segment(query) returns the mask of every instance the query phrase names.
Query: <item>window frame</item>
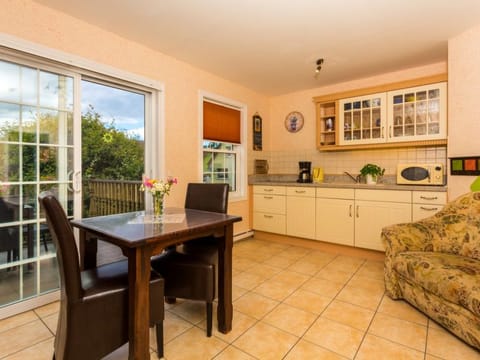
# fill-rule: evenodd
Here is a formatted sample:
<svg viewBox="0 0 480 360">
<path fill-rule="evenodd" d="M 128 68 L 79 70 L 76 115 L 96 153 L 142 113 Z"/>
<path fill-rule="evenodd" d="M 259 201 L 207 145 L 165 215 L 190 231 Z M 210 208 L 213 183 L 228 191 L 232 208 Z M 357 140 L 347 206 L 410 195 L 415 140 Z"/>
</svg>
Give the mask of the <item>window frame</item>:
<svg viewBox="0 0 480 360">
<path fill-rule="evenodd" d="M 215 103 L 219 105 L 232 108 L 236 110 L 240 111 L 240 119 L 241 123 L 240 128 L 240 137 L 241 141 L 240 144 L 231 144 L 237 146 L 236 155 L 236 185 L 237 183 L 236 191 L 231 191 L 229 194 L 229 201 L 233 202 L 238 201 L 242 201 L 247 199 L 247 177 L 246 154 L 247 130 L 246 124 L 247 114 L 247 105 L 243 103 L 215 94 L 204 91 L 199 91 L 199 129 L 198 133 L 199 141 L 198 177 L 199 181 L 203 182 L 203 143 L 205 139 L 203 137 L 203 102 L 206 101 Z"/>
</svg>

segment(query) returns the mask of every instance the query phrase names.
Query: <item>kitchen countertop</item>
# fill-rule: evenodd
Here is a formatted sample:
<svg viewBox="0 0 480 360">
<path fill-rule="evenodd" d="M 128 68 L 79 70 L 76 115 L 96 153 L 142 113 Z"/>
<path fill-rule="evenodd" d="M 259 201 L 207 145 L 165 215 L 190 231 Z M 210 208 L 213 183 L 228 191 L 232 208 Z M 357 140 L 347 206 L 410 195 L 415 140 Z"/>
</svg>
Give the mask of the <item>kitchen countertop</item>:
<svg viewBox="0 0 480 360">
<path fill-rule="evenodd" d="M 342 175 L 335 175 L 325 176 L 324 182 L 320 183 L 302 183 L 296 182 L 297 175 L 250 175 L 248 180 L 249 185 L 289 186 L 323 188 L 344 188 L 378 190 L 393 190 L 416 191 L 432 191 L 447 192 L 447 185 L 437 185 L 433 186 L 427 185 L 399 185 L 394 182 L 395 181 L 394 177 L 387 177 L 381 182 L 375 185 L 368 185 L 364 183 L 354 183 L 349 177 Z"/>
</svg>

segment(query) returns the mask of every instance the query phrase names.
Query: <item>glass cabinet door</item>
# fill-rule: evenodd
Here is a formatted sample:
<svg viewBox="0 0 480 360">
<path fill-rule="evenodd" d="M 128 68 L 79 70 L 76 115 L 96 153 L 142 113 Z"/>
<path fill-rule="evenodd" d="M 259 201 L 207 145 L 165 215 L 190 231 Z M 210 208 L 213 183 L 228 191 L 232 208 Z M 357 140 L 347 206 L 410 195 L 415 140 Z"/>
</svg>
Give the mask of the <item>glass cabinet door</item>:
<svg viewBox="0 0 480 360">
<path fill-rule="evenodd" d="M 432 139 L 441 139 L 446 137 L 446 82 L 436 84 L 401 90 L 388 93 L 390 121 L 388 132 L 389 141 L 408 141 Z"/>
<path fill-rule="evenodd" d="M 339 104 L 340 112 L 340 129 L 341 133 L 339 141 L 341 145 L 368 143 L 377 143 L 385 141 L 385 133 L 384 135 L 386 116 L 386 93 L 380 93 L 354 98 L 340 100 Z"/>
</svg>

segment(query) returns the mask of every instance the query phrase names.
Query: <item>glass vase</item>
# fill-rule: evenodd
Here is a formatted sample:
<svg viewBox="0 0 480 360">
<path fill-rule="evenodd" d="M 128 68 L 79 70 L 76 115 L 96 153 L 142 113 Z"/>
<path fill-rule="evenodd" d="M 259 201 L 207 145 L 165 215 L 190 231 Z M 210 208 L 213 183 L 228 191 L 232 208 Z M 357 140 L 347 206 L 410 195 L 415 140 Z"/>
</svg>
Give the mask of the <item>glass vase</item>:
<svg viewBox="0 0 480 360">
<path fill-rule="evenodd" d="M 158 193 L 154 194 L 153 195 L 153 213 L 155 218 L 160 218 L 164 213 L 164 194 Z"/>
</svg>

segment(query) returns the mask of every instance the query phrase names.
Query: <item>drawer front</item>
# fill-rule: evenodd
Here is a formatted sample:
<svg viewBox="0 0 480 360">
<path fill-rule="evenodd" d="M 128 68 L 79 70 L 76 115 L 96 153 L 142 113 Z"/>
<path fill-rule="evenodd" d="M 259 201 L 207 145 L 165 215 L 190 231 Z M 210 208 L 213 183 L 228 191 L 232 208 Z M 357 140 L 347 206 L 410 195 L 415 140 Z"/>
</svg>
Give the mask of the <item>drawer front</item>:
<svg viewBox="0 0 480 360">
<path fill-rule="evenodd" d="M 287 190 L 287 196 L 291 196 L 310 197 L 315 197 L 315 188 L 299 187 L 287 187 L 286 192 Z"/>
<path fill-rule="evenodd" d="M 267 186 L 261 185 L 254 185 L 253 190 L 255 194 L 259 194 L 280 195 L 284 195 L 286 194 L 286 190 L 285 186 L 273 186 L 265 185 Z"/>
<path fill-rule="evenodd" d="M 433 215 L 439 211 L 443 209 L 443 204 L 413 204 L 412 207 L 412 221 L 415 222 L 419 220 L 424 219 Z"/>
<path fill-rule="evenodd" d="M 412 196 L 412 202 L 414 203 L 425 204 L 437 204 L 442 205 L 446 204 L 447 200 L 447 193 L 445 192 L 438 192 L 418 191 L 413 191 Z"/>
<path fill-rule="evenodd" d="M 266 195 L 254 194 L 254 212 L 261 212 L 279 214 L 286 214 L 286 197 L 279 195 Z"/>
<path fill-rule="evenodd" d="M 253 221 L 253 226 L 254 230 L 269 232 L 281 234 L 286 234 L 286 216 L 284 215 L 275 214 L 259 212 L 254 212 Z"/>
<path fill-rule="evenodd" d="M 411 191 L 393 190 L 379 190 L 355 189 L 355 200 L 379 201 L 384 202 L 390 202 L 411 203 Z"/>
<path fill-rule="evenodd" d="M 316 197 L 337 199 L 354 199 L 354 189 L 338 188 L 317 188 L 316 191 Z"/>
</svg>

